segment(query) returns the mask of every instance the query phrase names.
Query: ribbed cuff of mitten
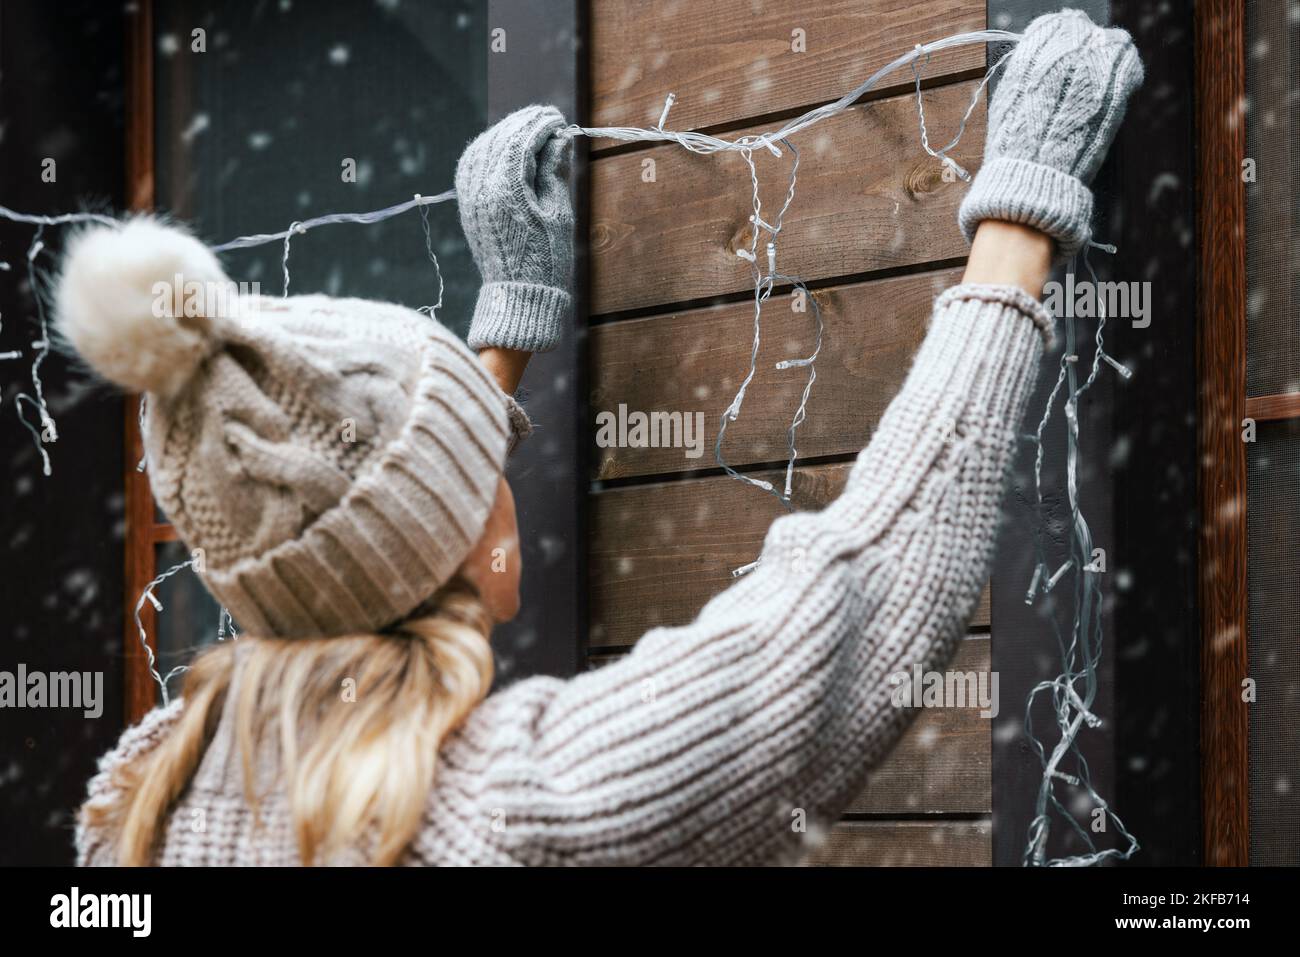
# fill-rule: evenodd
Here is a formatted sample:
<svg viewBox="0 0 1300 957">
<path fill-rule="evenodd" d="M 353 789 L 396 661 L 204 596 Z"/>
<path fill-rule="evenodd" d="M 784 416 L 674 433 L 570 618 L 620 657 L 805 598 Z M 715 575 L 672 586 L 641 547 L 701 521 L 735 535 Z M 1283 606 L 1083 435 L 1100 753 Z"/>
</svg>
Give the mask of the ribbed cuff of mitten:
<svg viewBox="0 0 1300 957">
<path fill-rule="evenodd" d="M 564 322 L 571 311 L 571 299 L 567 291 L 557 287 L 521 282 L 490 282 L 483 285 L 478 298 L 467 341 L 471 348 L 497 347 L 532 352 L 544 352 L 555 348 L 560 339 Z"/>
<path fill-rule="evenodd" d="M 1056 240 L 1057 262 L 1071 258 L 1086 244 L 1091 235 L 1092 193 L 1078 178 L 1048 166 L 1022 159 L 999 157 L 986 162 L 981 168 L 960 207 L 959 224 L 968 241 L 972 241 L 979 223 L 987 218 L 1029 225 Z"/>
</svg>

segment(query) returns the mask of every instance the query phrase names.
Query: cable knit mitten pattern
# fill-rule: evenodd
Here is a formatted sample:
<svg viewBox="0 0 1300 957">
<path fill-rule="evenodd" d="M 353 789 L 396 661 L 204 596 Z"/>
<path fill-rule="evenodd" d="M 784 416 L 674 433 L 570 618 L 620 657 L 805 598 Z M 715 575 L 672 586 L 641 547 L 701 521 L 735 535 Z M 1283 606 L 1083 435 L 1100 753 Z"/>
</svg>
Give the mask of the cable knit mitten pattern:
<svg viewBox="0 0 1300 957">
<path fill-rule="evenodd" d="M 1082 11 L 1067 10 L 1035 19 L 1007 61 L 1004 74 L 990 105 L 984 163 L 960 209 L 959 222 L 968 240 L 972 240 L 980 220 L 995 219 L 1027 224 L 1055 238 L 1059 261 L 1072 257 L 1091 237 L 1092 195 L 1089 187 L 1124 116 L 1128 98 L 1143 81 L 1143 66 L 1127 31 L 1096 27 Z"/>
<path fill-rule="evenodd" d="M 492 346 L 536 352 L 556 347 L 572 305 L 568 290 L 573 259 L 573 215 L 567 176 L 571 137 L 556 134 L 565 126 L 564 117 L 553 107 L 530 106 L 509 115 L 472 141 L 459 160 L 455 180 L 461 223 L 483 280 L 467 343 L 473 348 Z"/>
</svg>

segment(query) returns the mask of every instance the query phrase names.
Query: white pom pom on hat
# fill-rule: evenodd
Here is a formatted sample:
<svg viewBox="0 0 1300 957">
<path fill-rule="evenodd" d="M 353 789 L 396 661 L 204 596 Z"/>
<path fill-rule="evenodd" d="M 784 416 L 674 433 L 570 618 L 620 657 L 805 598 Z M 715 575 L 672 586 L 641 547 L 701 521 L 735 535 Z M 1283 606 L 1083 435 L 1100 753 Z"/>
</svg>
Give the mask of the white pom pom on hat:
<svg viewBox="0 0 1300 957">
<path fill-rule="evenodd" d="M 203 314 L 211 302 L 225 302 L 227 314 L 238 306 L 232 294 L 220 298 L 202 290 L 230 289 L 230 282 L 213 251 L 184 229 L 148 216 L 138 216 L 115 226 L 94 226 L 75 235 L 69 242 L 55 293 L 56 328 L 97 373 L 126 389 L 171 397 L 179 392 L 219 342 L 219 322 L 224 316 Z"/>
</svg>

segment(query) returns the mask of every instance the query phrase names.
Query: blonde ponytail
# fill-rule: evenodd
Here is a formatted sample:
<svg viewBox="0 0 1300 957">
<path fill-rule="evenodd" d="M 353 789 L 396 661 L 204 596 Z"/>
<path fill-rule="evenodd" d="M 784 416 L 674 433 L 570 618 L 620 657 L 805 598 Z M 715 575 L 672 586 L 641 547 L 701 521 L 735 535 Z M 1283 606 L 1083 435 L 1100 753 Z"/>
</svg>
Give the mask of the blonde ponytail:
<svg viewBox="0 0 1300 957">
<path fill-rule="evenodd" d="M 385 633 L 315 639 L 239 639 L 240 673 L 232 704 L 247 801 L 256 813 L 262 797 L 256 791 L 255 760 L 264 744 L 279 744 L 279 775 L 304 865 L 326 863 L 345 850 L 364 847 L 374 865 L 394 865 L 420 829 L 441 743 L 488 693 L 493 673 L 488 617 L 474 589 L 457 579 L 444 588 L 415 616 Z M 168 814 L 193 777 L 214 734 L 234 678 L 235 646 L 227 642 L 203 653 L 186 676 L 181 717 L 171 734 L 147 756 L 122 766 L 114 782 L 117 798 L 109 804 L 85 808 L 85 825 L 117 832 L 117 861 L 125 866 L 150 864 L 166 829 Z"/>
</svg>

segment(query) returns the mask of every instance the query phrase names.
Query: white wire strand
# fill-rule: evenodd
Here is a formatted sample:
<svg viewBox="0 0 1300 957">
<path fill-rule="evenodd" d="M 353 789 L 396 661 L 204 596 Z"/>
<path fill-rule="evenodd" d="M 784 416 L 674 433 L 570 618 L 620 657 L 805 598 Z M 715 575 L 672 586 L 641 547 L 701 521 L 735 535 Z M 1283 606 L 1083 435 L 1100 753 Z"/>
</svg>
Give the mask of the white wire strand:
<svg viewBox="0 0 1300 957">
<path fill-rule="evenodd" d="M 778 274 L 776 264 L 779 235 L 784 216 L 794 199 L 800 153 L 788 139 L 746 136 L 731 142 L 705 137 L 716 145 L 709 147 L 694 134 L 669 134 L 661 128 L 675 99 L 670 93 L 657 129 L 634 131 L 623 129 L 625 139 L 655 140 L 668 138 L 695 152 L 714 152 L 726 149 L 739 152 L 749 172 L 751 188 L 751 229 L 749 247 L 736 252 L 749 263 L 754 287 L 753 335 L 748 370 L 729 406 L 721 416 L 714 450 L 716 463 L 729 477 L 775 496 L 785 509 L 792 510 L 793 475 L 797 458 L 796 431 L 806 418 L 806 409 L 816 377 L 815 360 L 820 353 L 824 328 L 819 305 L 800 278 Z M 767 481 L 737 471 L 724 459 L 723 446 L 728 424 L 739 418 L 749 385 L 755 377 L 762 338 L 762 310 L 778 281 L 787 282 L 813 300 L 817 339 L 811 355 L 807 359 L 782 361 L 775 367 L 783 369 L 807 365 L 808 376 L 788 432 L 788 451 L 783 492 Z M 950 143 L 937 152 L 930 147 L 923 109 L 919 60 L 928 60 L 931 52 L 964 42 L 986 42 L 989 33 L 996 33 L 999 40 L 1015 36 L 998 31 L 983 31 L 973 34 L 962 34 L 928 45 L 920 44 L 874 75 L 854 91 L 834 103 L 808 113 L 782 129 L 799 130 L 846 109 L 892 69 L 910 64 L 914 80 L 922 145 L 926 152 L 952 168 L 964 179 L 970 178 L 964 169 L 947 155 L 959 142 L 990 78 L 1006 62 L 1009 52 L 990 68 L 972 93 L 971 100 Z M 766 147 L 777 157 L 783 156 L 782 148 L 792 154 L 790 177 L 785 200 L 773 224 L 763 220 L 758 174 L 753 157 L 754 149 Z M 763 272 L 758 253 L 759 243 L 766 232 L 767 274 Z M 739 577 L 758 567 L 761 558 L 733 570 L 732 577 Z M 609 132 L 573 127 L 573 131 L 593 135 Z"/>
<path fill-rule="evenodd" d="M 18 418 L 31 435 L 42 460 L 42 471 L 45 476 L 52 475 L 51 462 L 45 442 L 56 442 L 58 437 L 56 424 L 47 406 L 40 368 L 50 350 L 48 322 L 35 264 L 37 257 L 44 248 L 43 235 L 47 223 L 38 223 L 27 253 L 27 274 L 32 297 L 35 304 L 40 337 L 31 344 L 34 354 L 30 374 L 34 397 L 22 391 L 15 398 L 15 410 Z M 26 419 L 23 413 L 24 403 L 35 409 L 40 425 L 39 429 Z"/>
<path fill-rule="evenodd" d="M 419 205 L 419 211 L 425 242 L 425 249 L 434 269 L 438 284 L 438 295 L 436 303 L 432 305 L 420 307 L 417 311 L 423 312 L 436 319 L 438 311 L 442 306 L 445 286 L 442 273 L 438 259 L 434 250 L 431 228 L 428 216 L 428 205 Z M 414 199 L 418 201 L 421 197 L 417 194 Z"/>
<path fill-rule="evenodd" d="M 571 125 L 565 129 L 571 134 L 625 141 L 675 142 L 692 152 L 706 154 L 724 151 L 753 151 L 764 148 L 779 157 L 781 152 L 777 144 L 822 121 L 845 111 L 851 107 L 883 78 L 920 58 L 954 47 L 978 43 L 1017 42 L 1021 34 L 995 29 L 956 34 L 925 44 L 920 44 L 879 69 L 860 85 L 833 102 L 813 109 L 775 130 L 760 134 L 749 134 L 730 140 L 692 131 L 672 131 L 626 127 L 586 127 Z"/>
<path fill-rule="evenodd" d="M 218 253 L 238 249 L 249 248 L 289 239 L 293 234 L 301 235 L 312 229 L 325 225 L 349 223 L 358 224 L 373 224 L 396 216 L 415 208 L 445 202 L 455 198 L 455 189 L 449 189 L 439 194 L 428 196 L 417 195 L 410 200 L 375 211 L 360 213 L 333 213 L 294 223 L 286 230 L 275 233 L 242 236 L 213 247 L 213 251 Z"/>
<path fill-rule="evenodd" d="M 1035 684 L 1026 699 L 1024 725 L 1026 735 L 1043 768 L 1022 860 L 1026 866 L 1088 867 L 1109 859 L 1128 860 L 1141 846 L 1091 782 L 1090 770 L 1077 738 L 1085 726 L 1098 728 L 1102 721 L 1091 710 L 1097 692 L 1102 633 L 1100 576 L 1092 570 L 1092 536 L 1078 498 L 1079 448 L 1079 399 L 1095 382 L 1103 359 L 1114 366 L 1127 379 L 1131 373 L 1105 354 L 1103 332 L 1108 318 L 1099 296 L 1100 312 L 1094 337 L 1095 347 L 1090 373 L 1081 385 L 1077 380 L 1076 328 L 1072 309 L 1066 310 L 1064 347 L 1056 382 L 1051 390 L 1033 440 L 1036 446 L 1034 469 L 1036 513 L 1035 538 L 1037 561 L 1026 602 L 1046 593 L 1066 574 L 1074 571 L 1073 616 L 1068 642 L 1062 633 L 1055 611 L 1048 613 L 1060 652 L 1061 671 L 1055 678 Z M 1067 496 L 1070 508 L 1070 559 L 1053 575 L 1047 576 L 1045 533 L 1047 522 L 1042 483 L 1043 437 L 1059 392 L 1065 387 Z M 1092 804 L 1114 827 L 1127 846 L 1099 849 L 1089 828 L 1084 827 L 1056 794 L 1058 781 L 1085 792 Z M 1047 845 L 1054 817 L 1066 822 L 1087 848 L 1087 853 L 1050 860 Z M 1050 692 L 1058 738 L 1050 752 L 1035 731 L 1032 711 L 1038 696 Z M 1083 261 L 1095 287 L 1098 281 L 1085 246 Z M 1112 252 L 1115 248 L 1089 243 Z M 1063 769 L 1069 761 L 1073 770 Z"/>
<path fill-rule="evenodd" d="M 192 568 L 195 562 L 191 559 L 173 566 L 157 576 L 146 586 L 136 603 L 133 615 L 140 643 L 145 653 L 150 674 L 159 686 L 164 707 L 169 703 L 169 683 L 172 678 L 188 670 L 188 666 L 179 665 L 173 668 L 164 676 L 157 670 L 155 653 L 149 642 L 141 617 L 141 612 L 146 601 L 153 605 L 156 612 L 161 612 L 163 608 L 162 604 L 153 594 L 155 588 L 168 579 L 186 568 Z"/>
</svg>

